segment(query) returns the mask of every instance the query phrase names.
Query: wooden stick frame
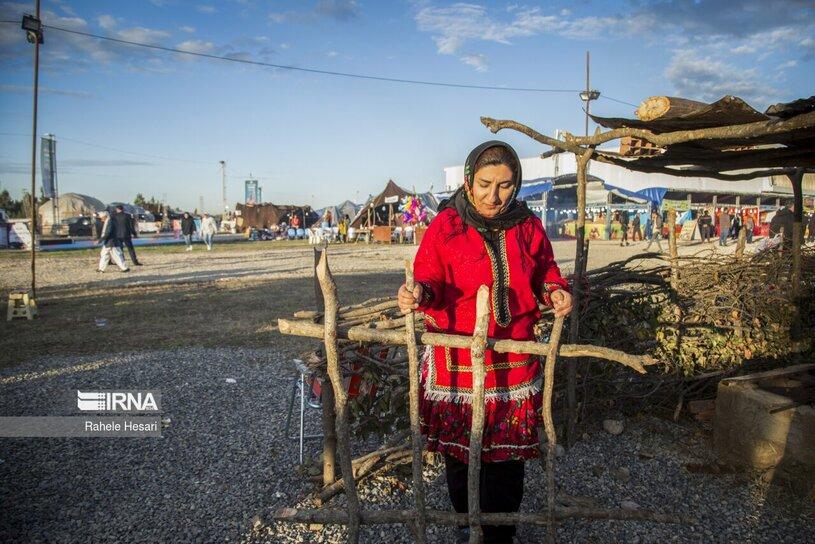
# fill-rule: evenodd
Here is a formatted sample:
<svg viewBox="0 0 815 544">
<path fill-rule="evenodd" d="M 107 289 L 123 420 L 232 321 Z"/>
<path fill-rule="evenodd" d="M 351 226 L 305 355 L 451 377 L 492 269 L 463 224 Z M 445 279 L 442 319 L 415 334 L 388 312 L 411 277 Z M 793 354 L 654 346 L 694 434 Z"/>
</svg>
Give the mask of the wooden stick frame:
<svg viewBox="0 0 815 544">
<path fill-rule="evenodd" d="M 359 334 L 361 326 L 342 330 L 337 325 L 339 304 L 336 285 L 328 266 L 327 250 L 323 252 L 316 270 L 324 298 L 325 312 L 323 325 L 304 320 L 279 320 L 281 333 L 310 337 L 321 337 L 325 345 L 328 375 L 333 387 L 337 451 L 347 503 L 346 510 L 285 508 L 275 513 L 274 520 L 283 522 L 348 525 L 348 543 L 358 544 L 361 525 L 390 524 L 405 524 L 409 526 L 417 542 L 426 542 L 426 525 L 470 525 L 470 544 L 481 544 L 483 540 L 482 525 L 530 524 L 547 527 L 547 542 L 554 543 L 555 525 L 560 520 L 579 518 L 593 520 L 635 520 L 664 523 L 686 523 L 694 521 L 680 515 L 649 511 L 556 506 L 554 464 L 557 439 L 552 416 L 552 399 L 557 355 L 576 356 L 589 355 L 615 361 L 643 373 L 643 365 L 655 363 L 650 358 L 630 355 L 613 350 L 593 351 L 584 346 L 559 345 L 564 318 L 556 317 L 548 343 L 494 340 L 487 336 L 489 320 L 489 289 L 485 284 L 479 288 L 476 305 L 476 324 L 472 337 L 441 334 L 416 334 L 413 313 L 406 315 L 406 332 L 368 329 L 373 335 Z M 348 396 L 344 389 L 340 372 L 337 342 L 338 337 L 371 342 L 395 340 L 394 344 L 407 346 L 410 380 L 411 439 L 415 508 L 407 510 L 363 510 L 360 506 L 351 458 Z M 546 464 L 547 478 L 547 505 L 545 513 L 481 513 L 479 488 L 485 400 L 484 385 L 486 370 L 483 356 L 488 348 L 498 351 L 544 355 L 542 417 L 547 438 Z M 422 472 L 422 443 L 419 431 L 419 366 L 417 345 L 458 347 L 471 350 L 473 378 L 473 402 L 468 471 L 468 513 L 457 513 L 426 508 Z M 411 264 L 406 262 L 406 286 L 413 287 Z M 315 328 L 322 329 L 322 335 L 315 335 Z"/>
</svg>

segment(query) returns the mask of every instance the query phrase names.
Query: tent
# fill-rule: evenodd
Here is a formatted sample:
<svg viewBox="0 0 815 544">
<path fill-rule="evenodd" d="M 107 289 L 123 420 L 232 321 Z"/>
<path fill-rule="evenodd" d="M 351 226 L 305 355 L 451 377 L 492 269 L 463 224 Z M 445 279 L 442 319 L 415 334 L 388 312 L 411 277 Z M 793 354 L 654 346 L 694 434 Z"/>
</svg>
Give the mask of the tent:
<svg viewBox="0 0 815 544">
<path fill-rule="evenodd" d="M 389 225 L 402 226 L 401 214 L 399 208 L 405 198 L 414 194 L 398 186 L 393 180 L 389 180 L 383 191 L 375 197 L 370 197 L 354 217 L 350 226 L 356 228 L 367 226 L 369 222 L 373 225 Z M 416 195 L 423 203 L 427 209 L 429 218 L 434 217 L 438 206 L 436 198 L 430 193 L 417 193 Z"/>
<path fill-rule="evenodd" d="M 354 218 L 357 214 L 361 206 L 355 204 L 349 200 L 347 200 L 342 203 L 334 206 L 330 206 L 317 210 L 320 220 L 325 217 L 326 211 L 330 211 L 332 218 L 332 225 L 336 225 L 341 218 L 346 215 L 350 218 Z"/>
<path fill-rule="evenodd" d="M 259 229 L 272 227 L 284 222 L 290 224 L 293 213 L 300 215 L 305 227 L 309 227 L 319 220 L 319 216 L 312 210 L 310 206 L 278 205 L 267 203 L 255 205 L 236 203 L 236 226 L 239 231 L 243 231 L 248 227 Z"/>
<path fill-rule="evenodd" d="M 54 200 L 52 199 L 45 202 L 38 207 L 39 224 L 45 226 L 49 226 L 53 224 L 55 220 L 60 223 L 62 220 L 80 216 L 91 216 L 96 212 L 105 210 L 105 204 L 97 199 L 90 196 L 76 193 L 66 193 L 58 197 L 58 203 L 57 214 L 54 213 Z"/>
</svg>

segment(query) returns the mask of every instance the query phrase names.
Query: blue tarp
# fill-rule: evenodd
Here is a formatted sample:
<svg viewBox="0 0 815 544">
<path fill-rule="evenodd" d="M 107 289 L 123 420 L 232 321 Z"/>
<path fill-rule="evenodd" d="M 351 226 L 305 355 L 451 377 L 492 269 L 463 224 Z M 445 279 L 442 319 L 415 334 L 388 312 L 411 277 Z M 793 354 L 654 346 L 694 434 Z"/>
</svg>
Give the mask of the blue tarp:
<svg viewBox="0 0 815 544">
<path fill-rule="evenodd" d="M 655 204 L 660 205 L 667 191 L 666 188 L 653 187 L 644 189 L 637 191 L 632 191 L 614 186 L 604 182 L 604 188 L 608 190 L 614 190 L 624 195 L 647 200 Z"/>
<path fill-rule="evenodd" d="M 540 178 L 536 179 L 523 181 L 522 185 L 517 197 L 520 200 L 539 200 L 542 198 L 541 194 L 552 190 L 553 184 L 550 178 Z"/>
</svg>

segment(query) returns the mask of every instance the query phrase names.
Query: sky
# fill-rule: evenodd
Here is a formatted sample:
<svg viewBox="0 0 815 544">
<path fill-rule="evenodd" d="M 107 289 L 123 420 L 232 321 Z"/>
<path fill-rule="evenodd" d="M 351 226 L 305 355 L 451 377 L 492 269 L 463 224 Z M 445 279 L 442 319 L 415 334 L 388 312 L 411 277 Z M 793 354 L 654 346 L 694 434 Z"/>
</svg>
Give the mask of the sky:
<svg viewBox="0 0 815 544">
<path fill-rule="evenodd" d="M 770 104 L 813 95 L 815 79 L 815 2 L 799 0 L 664 0 L 517 2 L 486 2 L 335 0 L 299 1 L 224 0 L 216 1 L 146 0 L 133 2 L 42 0 L 42 15 L 45 25 L 180 50 L 293 67 L 380 77 L 499 88 L 491 90 L 410 84 L 336 76 L 198 57 L 117 43 L 46 28 L 41 60 L 38 133 L 56 135 L 60 192 L 86 193 L 105 202 L 133 200 L 137 192 L 192 211 L 203 197 L 205 211 L 221 211 L 221 160 L 226 161 L 229 206 L 243 199 L 243 182 L 250 174 L 259 179 L 264 201 L 325 206 L 378 193 L 390 178 L 408 190 L 443 189 L 443 167 L 462 164 L 469 150 L 494 136 L 479 123 L 480 116 L 517 120 L 549 135 L 559 129 L 582 133 L 585 115 L 577 92 L 585 87 L 585 55 L 591 53 L 591 86 L 602 94 L 590 107 L 598 115 L 633 117 L 634 106 L 650 95 L 668 95 L 710 101 L 728 94 L 739 95 L 761 112 Z M 33 52 L 17 22 L 35 7 L 32 2 L 0 2 L 0 30 L 0 187 L 18 198 L 30 183 Z M 503 132 L 497 136 L 515 146 L 521 156 L 532 156 L 546 150 L 525 136 Z M 559 92 L 508 91 L 504 88 L 529 88 Z"/>
</svg>

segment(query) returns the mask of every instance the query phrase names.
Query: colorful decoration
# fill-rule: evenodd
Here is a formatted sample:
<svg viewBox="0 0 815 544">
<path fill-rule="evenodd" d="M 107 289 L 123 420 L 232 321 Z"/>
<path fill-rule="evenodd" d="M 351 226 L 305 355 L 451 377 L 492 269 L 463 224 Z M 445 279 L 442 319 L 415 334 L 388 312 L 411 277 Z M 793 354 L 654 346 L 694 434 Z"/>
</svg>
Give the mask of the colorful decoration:
<svg viewBox="0 0 815 544">
<path fill-rule="evenodd" d="M 398 211 L 402 212 L 402 220 L 404 224 L 410 224 L 425 223 L 427 219 L 427 211 L 422 201 L 418 198 L 414 196 L 407 196 Z"/>
</svg>

